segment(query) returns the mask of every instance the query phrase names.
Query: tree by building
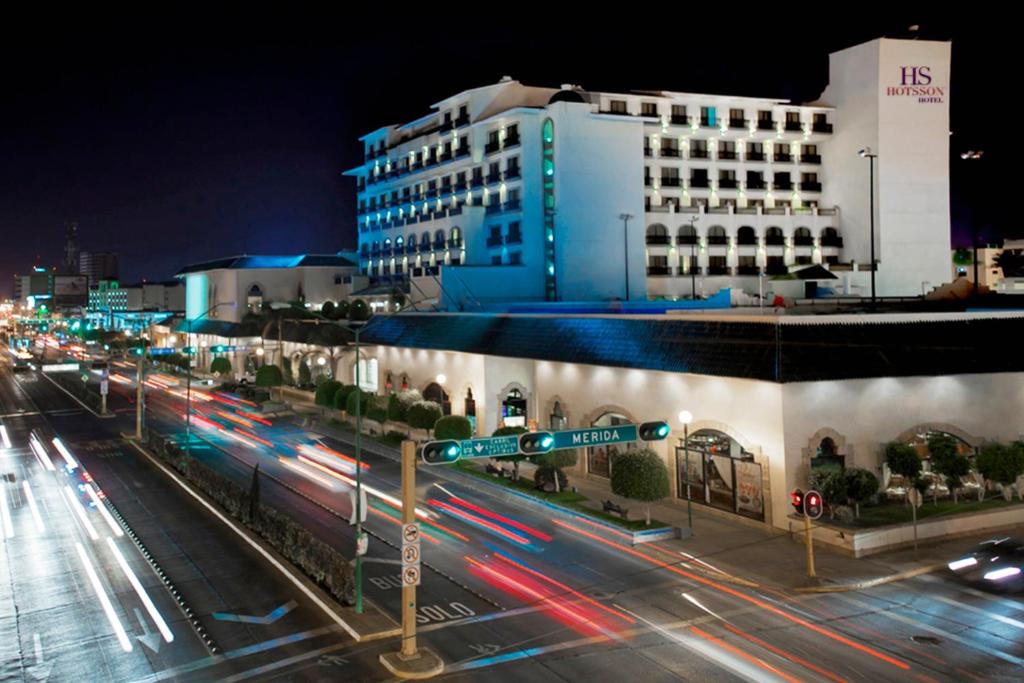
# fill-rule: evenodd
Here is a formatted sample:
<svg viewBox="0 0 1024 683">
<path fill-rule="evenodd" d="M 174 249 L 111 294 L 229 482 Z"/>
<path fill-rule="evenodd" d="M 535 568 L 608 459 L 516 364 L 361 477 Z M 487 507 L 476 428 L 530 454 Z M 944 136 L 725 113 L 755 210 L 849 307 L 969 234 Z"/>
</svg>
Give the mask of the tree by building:
<svg viewBox="0 0 1024 683">
<path fill-rule="evenodd" d="M 229 374 L 232 369 L 230 361 L 226 357 L 220 356 L 213 359 L 210 366 L 210 372 L 222 376 Z"/>
<path fill-rule="evenodd" d="M 1024 443 L 1018 441 L 1010 445 L 992 442 L 983 446 L 976 459 L 976 468 L 987 483 L 994 482 L 1001 485 L 1004 497 L 1008 500 L 1013 497 L 1011 486 L 1024 471 Z"/>
<path fill-rule="evenodd" d="M 431 430 L 444 414 L 440 405 L 433 401 L 428 401 L 422 400 L 413 404 L 407 411 L 407 423 L 410 427 Z"/>
<path fill-rule="evenodd" d="M 549 484 L 552 484 L 556 493 L 560 492 L 568 482 L 567 478 L 564 472 L 564 468 L 576 466 L 578 459 L 578 453 L 576 449 L 559 449 L 531 457 L 531 461 L 539 466 L 534 478 L 535 483 L 544 488 Z"/>
<path fill-rule="evenodd" d="M 433 427 L 434 438 L 440 440 L 462 440 L 472 438 L 472 427 L 470 422 L 466 417 L 459 415 L 444 416 L 437 420 Z"/>
<path fill-rule="evenodd" d="M 670 491 L 668 471 L 660 456 L 649 448 L 628 450 L 616 458 L 611 473 L 611 490 L 617 495 L 643 503 L 645 508 L 646 525 L 650 525 L 650 504 L 663 499 L 669 495 Z"/>
<path fill-rule="evenodd" d="M 519 476 L 519 466 L 522 460 L 526 459 L 525 455 L 517 453 L 512 455 L 504 456 L 498 459 L 504 461 L 511 461 L 513 465 L 513 480 L 518 482 Z M 516 435 L 528 432 L 526 428 L 518 426 L 507 426 L 500 427 L 493 432 L 492 436 L 499 436 Z"/>
<path fill-rule="evenodd" d="M 907 492 L 907 502 L 910 502 L 909 489 L 914 486 L 914 482 L 918 479 L 922 466 L 921 460 L 916 450 L 908 444 L 894 441 L 886 444 L 885 455 L 887 464 L 891 472 L 902 477 L 904 482 L 904 488 Z"/>
<path fill-rule="evenodd" d="M 855 516 L 859 518 L 859 509 L 861 504 L 867 502 L 875 496 L 879 489 L 879 482 L 874 473 L 862 468 L 847 468 L 844 472 L 846 483 L 846 495 L 853 504 L 855 509 Z"/>
<path fill-rule="evenodd" d="M 320 383 L 315 390 L 314 402 L 318 405 L 328 407 L 334 406 L 334 395 L 342 386 L 340 382 L 329 379 Z"/>
<path fill-rule="evenodd" d="M 336 307 L 333 301 L 328 300 L 323 303 L 320 311 L 322 316 L 327 319 L 331 320 L 335 319 L 335 313 Z"/>
<path fill-rule="evenodd" d="M 943 478 L 952 495 L 955 503 L 957 500 L 957 493 L 962 483 L 962 479 L 970 472 L 970 464 L 967 458 L 959 454 L 959 443 L 955 438 L 947 434 L 936 433 L 929 436 L 928 443 L 932 471 L 938 476 Z M 938 486 L 933 487 L 933 501 L 937 503 L 937 492 Z"/>
<path fill-rule="evenodd" d="M 356 299 L 351 302 L 348 314 L 349 321 L 364 321 L 369 319 L 371 315 L 370 308 L 364 299 Z"/>
<path fill-rule="evenodd" d="M 257 386 L 266 387 L 271 387 L 280 386 L 283 381 L 281 370 L 275 365 L 264 365 L 257 370 L 256 377 L 256 382 Z"/>
</svg>

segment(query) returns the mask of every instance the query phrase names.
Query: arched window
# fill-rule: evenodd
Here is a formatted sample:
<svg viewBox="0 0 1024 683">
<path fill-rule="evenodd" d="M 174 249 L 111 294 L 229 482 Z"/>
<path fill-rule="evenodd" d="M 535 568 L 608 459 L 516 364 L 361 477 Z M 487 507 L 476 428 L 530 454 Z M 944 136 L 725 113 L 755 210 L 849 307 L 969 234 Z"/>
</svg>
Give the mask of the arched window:
<svg viewBox="0 0 1024 683">
<path fill-rule="evenodd" d="M 815 455 L 811 459 L 810 464 L 812 470 L 821 467 L 831 467 L 841 469 L 845 467 L 845 457 L 837 453 L 837 447 L 834 440 L 829 437 L 824 437 L 817 447 Z"/>
<path fill-rule="evenodd" d="M 661 224 L 653 224 L 647 228 L 646 235 L 646 243 L 650 245 L 666 245 L 670 243 L 669 233 L 666 227 Z"/>
<path fill-rule="evenodd" d="M 798 227 L 794 233 L 794 244 L 797 246 L 813 246 L 813 236 L 809 228 L 803 227 Z"/>
<path fill-rule="evenodd" d="M 416 252 L 417 244 L 417 239 L 415 234 L 410 234 L 406 240 L 406 249 L 407 253 L 411 254 Z"/>
<path fill-rule="evenodd" d="M 250 285 L 247 291 L 247 306 L 250 311 L 259 312 L 262 306 L 263 300 L 263 293 L 262 288 L 256 283 Z"/>
<path fill-rule="evenodd" d="M 737 232 L 737 244 L 742 245 L 757 245 L 757 237 L 755 229 L 750 226 L 741 226 Z"/>
<path fill-rule="evenodd" d="M 821 233 L 821 246 L 842 247 L 842 241 L 836 228 L 832 227 L 825 227 Z"/>
<path fill-rule="evenodd" d="M 723 245 L 727 244 L 727 234 L 725 228 L 721 226 L 713 226 L 708 229 L 707 238 L 707 243 L 710 245 Z"/>
<path fill-rule="evenodd" d="M 685 224 L 678 229 L 678 244 L 684 245 L 697 244 L 697 229 L 691 224 Z"/>
<path fill-rule="evenodd" d="M 421 250 L 429 250 L 431 246 L 431 238 L 429 232 L 426 231 L 422 233 L 420 240 L 420 244 Z"/>
<path fill-rule="evenodd" d="M 567 420 L 564 414 L 560 401 L 555 401 L 549 419 L 549 429 L 556 431 L 567 429 Z"/>
<path fill-rule="evenodd" d="M 587 448 L 587 454 L 588 472 L 597 476 L 608 478 L 613 464 L 614 457 L 629 449 L 636 448 L 636 443 L 614 444 Z M 592 422 L 591 427 L 608 427 L 632 423 L 630 419 L 624 415 L 612 412 L 606 412 Z"/>
<path fill-rule="evenodd" d="M 378 391 L 378 362 L 376 358 L 361 358 L 358 363 L 358 372 L 359 376 L 358 385 L 365 391 L 375 393 Z M 353 383 L 356 383 L 356 364 L 352 364 L 352 375 Z"/>
<path fill-rule="evenodd" d="M 521 391 L 516 388 L 511 389 L 503 400 L 501 406 L 501 419 L 503 426 L 510 427 L 518 426 L 521 427 L 526 427 L 527 406 L 527 402 Z"/>
<path fill-rule="evenodd" d="M 434 248 L 439 249 L 444 248 L 446 240 L 445 239 L 445 234 L 443 230 L 439 229 L 435 232 L 434 239 Z"/>
<path fill-rule="evenodd" d="M 679 497 L 708 505 L 760 520 L 764 519 L 763 482 L 761 466 L 753 460 L 753 454 L 747 451 L 731 436 L 718 430 L 704 429 L 692 433 L 684 444 L 676 449 Z"/>
<path fill-rule="evenodd" d="M 464 415 L 471 424 L 472 432 L 476 433 L 476 416 L 475 401 L 471 388 L 467 388 L 466 395 L 464 401 Z"/>
<path fill-rule="evenodd" d="M 769 227 L 766 232 L 765 241 L 766 245 L 784 245 L 784 234 L 781 228 L 777 227 Z"/>
<path fill-rule="evenodd" d="M 395 247 L 397 251 L 401 251 L 404 246 L 404 239 L 402 236 L 398 236 L 395 240 Z"/>
<path fill-rule="evenodd" d="M 432 382 L 424 389 L 423 394 L 424 400 L 436 402 L 441 406 L 443 414 L 447 415 L 451 414 L 451 405 L 448 394 L 438 382 Z"/>
</svg>

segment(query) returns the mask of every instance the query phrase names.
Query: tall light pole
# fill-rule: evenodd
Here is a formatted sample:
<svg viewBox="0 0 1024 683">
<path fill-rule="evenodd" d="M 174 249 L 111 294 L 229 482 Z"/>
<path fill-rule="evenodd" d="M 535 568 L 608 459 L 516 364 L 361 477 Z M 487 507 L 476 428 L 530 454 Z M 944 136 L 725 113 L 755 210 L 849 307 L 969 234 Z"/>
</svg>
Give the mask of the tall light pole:
<svg viewBox="0 0 1024 683">
<path fill-rule="evenodd" d="M 869 182 L 870 186 L 869 190 L 870 204 L 870 247 L 871 269 L 871 299 L 872 307 L 876 306 L 876 282 L 875 273 L 876 269 L 875 256 L 875 239 L 874 235 L 875 221 L 874 196 L 875 196 L 874 169 L 875 160 L 878 156 L 871 151 L 870 147 L 866 147 L 857 152 L 861 157 L 869 159 Z"/>
<path fill-rule="evenodd" d="M 688 527 L 691 538 L 693 529 L 692 524 L 692 499 L 690 487 L 689 453 L 688 432 L 688 425 L 693 421 L 693 415 L 689 411 L 683 410 L 678 414 L 678 418 L 684 427 L 684 437 L 683 441 L 685 458 L 684 472 L 686 489 L 687 503 L 687 511 Z"/>
<path fill-rule="evenodd" d="M 629 255 L 628 246 L 628 221 L 633 218 L 633 215 L 628 213 L 623 213 L 618 216 L 624 222 L 624 248 L 625 270 L 625 300 L 628 302 L 630 298 L 629 273 L 629 268 L 628 259 Z"/>
<path fill-rule="evenodd" d="M 977 221 L 972 219 L 972 245 L 973 277 L 973 288 L 972 297 L 976 299 L 978 295 L 979 280 L 978 269 L 978 238 Z M 960 154 L 962 160 L 981 160 L 985 151 L 977 150 L 969 150 Z"/>
<path fill-rule="evenodd" d="M 689 266 L 690 266 L 691 282 L 691 299 L 695 300 L 696 298 L 695 274 L 696 262 L 695 250 L 697 239 L 695 224 L 699 217 L 696 215 L 690 219 L 690 225 L 693 232 L 691 244 L 691 258 Z"/>
<path fill-rule="evenodd" d="M 191 361 L 192 356 L 191 352 L 192 344 L 191 346 L 192 323 L 201 319 L 208 314 L 218 308 L 225 306 L 235 307 L 235 302 L 223 302 L 216 304 L 194 318 L 186 318 L 187 339 L 186 340 L 186 357 L 187 361 L 186 376 L 186 457 L 190 457 L 191 434 L 190 430 L 191 418 L 191 374 L 192 370 Z"/>
</svg>

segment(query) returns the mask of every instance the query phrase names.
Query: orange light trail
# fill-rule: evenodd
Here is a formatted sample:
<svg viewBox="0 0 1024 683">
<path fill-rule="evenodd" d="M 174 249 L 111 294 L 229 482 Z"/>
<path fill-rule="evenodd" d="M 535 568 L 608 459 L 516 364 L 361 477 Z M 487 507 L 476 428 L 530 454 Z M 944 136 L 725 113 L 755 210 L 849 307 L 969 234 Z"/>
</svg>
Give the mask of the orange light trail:
<svg viewBox="0 0 1024 683">
<path fill-rule="evenodd" d="M 239 428 L 235 428 L 235 430 L 246 437 L 264 445 L 271 448 L 273 447 L 273 444 L 269 441 L 261 438 L 252 433 L 245 430 Z"/>
<path fill-rule="evenodd" d="M 320 443 L 316 443 L 313 447 L 328 454 L 338 458 L 353 465 L 356 465 L 356 459 L 329 448 Z M 369 465 L 365 462 L 361 462 L 360 467 L 365 470 L 369 469 Z"/>
<path fill-rule="evenodd" d="M 215 413 L 223 418 L 235 423 L 243 425 L 247 427 L 253 427 L 253 422 L 245 419 L 236 415 L 235 414 L 220 410 L 216 410 Z"/>
<path fill-rule="evenodd" d="M 910 665 L 865 645 L 856 642 L 782 610 L 761 600 L 747 595 L 730 587 L 662 562 L 636 550 L 608 540 L 559 520 L 552 519 L 555 524 L 614 548 L 640 558 L 646 561 L 702 584 L 713 587 L 721 591 L 751 603 L 819 634 L 886 662 L 903 670 L 910 670 Z"/>
<path fill-rule="evenodd" d="M 498 525 L 442 502 L 435 499 L 430 499 L 426 502 L 431 505 L 446 511 L 466 522 L 478 525 L 496 533 L 506 538 L 522 545 L 530 545 L 530 540 Z"/>
<path fill-rule="evenodd" d="M 720 647 L 758 666 L 779 676 L 792 683 L 802 683 L 799 680 L 772 666 L 761 659 L 743 651 L 704 631 L 695 626 L 691 626 L 690 630 L 694 633 L 716 644 Z"/>
<path fill-rule="evenodd" d="M 834 674 L 796 655 L 787 652 L 770 644 L 759 638 L 745 632 L 726 622 L 722 622 L 722 626 L 736 634 L 764 648 L 811 670 L 837 683 L 848 683 L 845 679 Z"/>
<path fill-rule="evenodd" d="M 508 525 L 546 542 L 550 542 L 554 539 L 549 535 L 534 529 L 518 521 L 484 509 L 474 504 L 457 497 L 452 496 L 450 500 L 461 506 L 466 508 L 486 517 L 490 518 Z"/>
</svg>

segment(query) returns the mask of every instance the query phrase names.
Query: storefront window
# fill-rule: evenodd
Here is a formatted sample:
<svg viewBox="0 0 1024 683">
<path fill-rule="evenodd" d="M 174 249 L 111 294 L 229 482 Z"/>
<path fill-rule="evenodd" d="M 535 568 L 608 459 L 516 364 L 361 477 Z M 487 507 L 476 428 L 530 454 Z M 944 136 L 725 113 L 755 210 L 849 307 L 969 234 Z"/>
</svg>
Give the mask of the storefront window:
<svg viewBox="0 0 1024 683">
<path fill-rule="evenodd" d="M 763 477 L 761 466 L 753 461 L 753 455 L 728 435 L 716 430 L 700 430 L 689 436 L 688 442 L 677 447 L 678 496 L 683 499 L 689 498 L 693 501 L 760 520 L 764 520 Z"/>
<path fill-rule="evenodd" d="M 503 425 L 507 427 L 526 427 L 527 405 L 526 400 L 519 389 L 511 389 L 502 403 L 501 410 L 501 417 Z"/>
<path fill-rule="evenodd" d="M 962 478 L 963 493 L 967 495 L 975 494 L 983 486 L 983 482 L 973 466 L 973 460 L 977 453 L 977 449 L 969 444 L 957 435 L 937 430 L 920 429 L 906 443 L 915 449 L 922 460 L 922 477 L 930 483 L 924 497 L 946 498 L 952 495 L 943 478 L 932 471 L 929 441 L 936 437 L 950 439 L 955 443 L 957 453 L 961 456 L 969 459 L 972 464 L 969 474 Z M 887 463 L 883 462 L 882 467 L 883 478 L 882 487 L 886 498 L 892 500 L 904 500 L 906 495 L 907 484 L 900 475 L 893 474 L 889 469 Z"/>
<path fill-rule="evenodd" d="M 587 454 L 588 472 L 601 477 L 610 478 L 610 471 L 616 457 L 627 450 L 636 448 L 636 443 L 614 444 L 587 448 Z M 624 415 L 613 413 L 605 413 L 591 423 L 592 427 L 602 427 L 626 424 L 631 424 L 631 420 Z"/>
</svg>

